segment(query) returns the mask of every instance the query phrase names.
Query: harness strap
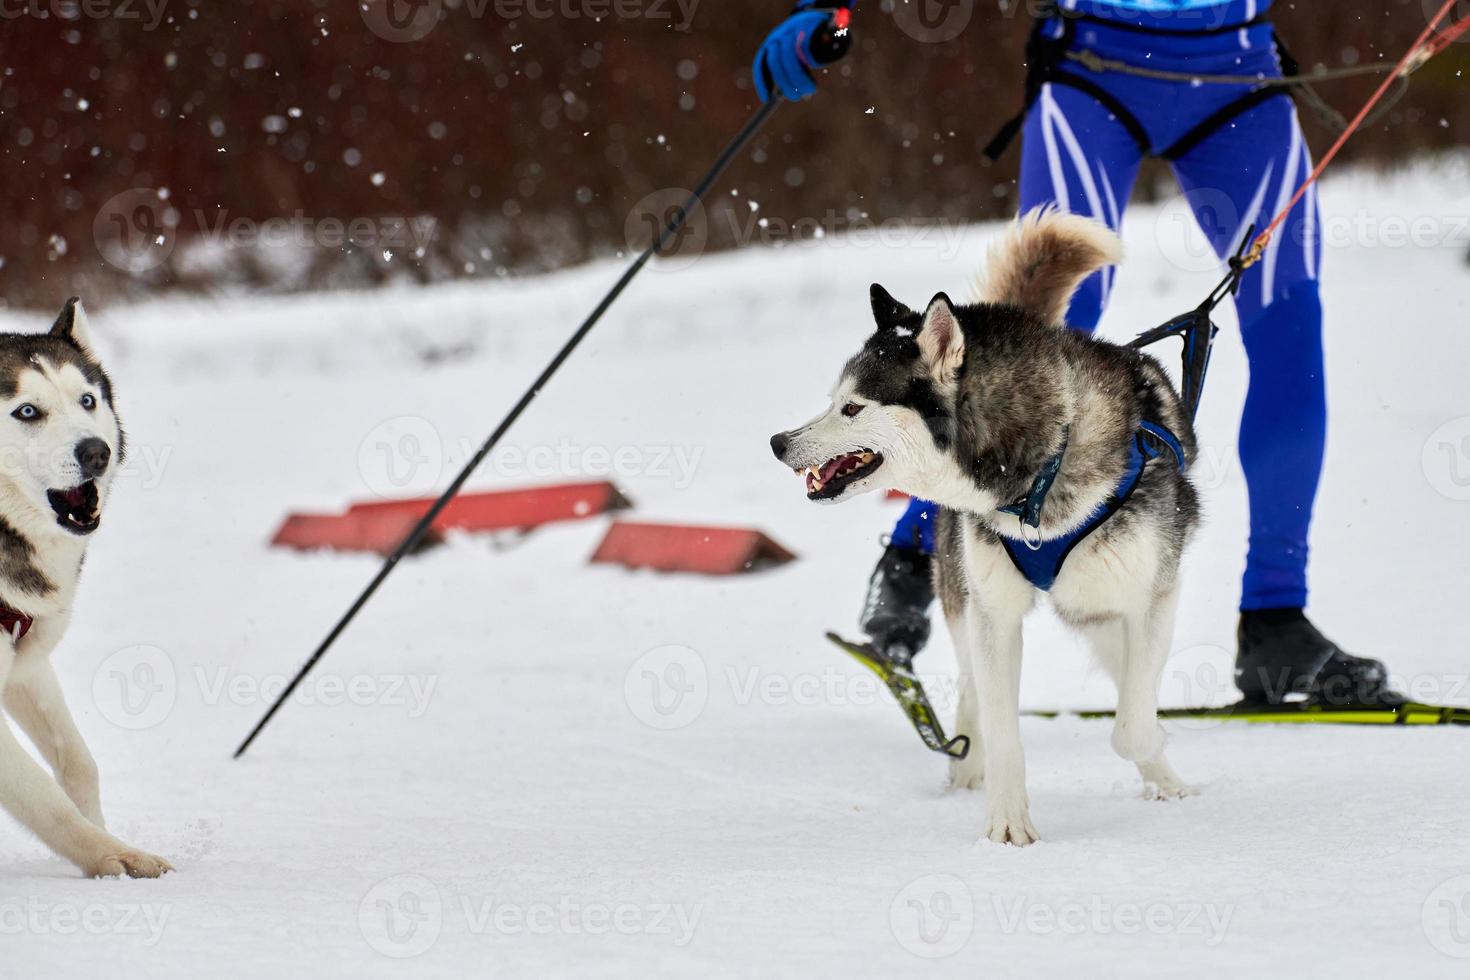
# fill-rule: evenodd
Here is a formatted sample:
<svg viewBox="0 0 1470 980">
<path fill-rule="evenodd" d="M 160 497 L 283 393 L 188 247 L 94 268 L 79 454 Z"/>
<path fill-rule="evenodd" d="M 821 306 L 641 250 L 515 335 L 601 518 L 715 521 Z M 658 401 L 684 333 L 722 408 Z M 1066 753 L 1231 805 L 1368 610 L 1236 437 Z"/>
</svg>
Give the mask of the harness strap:
<svg viewBox="0 0 1470 980">
<path fill-rule="evenodd" d="M 1265 13 L 1243 23 L 1199 30 L 1180 31 L 1112 21 L 1087 14 L 1060 11 L 1054 4 L 1044 4 L 1039 12 L 1026 46 L 1027 75 L 1023 104 L 1019 112 L 1004 123 L 981 153 L 991 162 L 997 162 L 1019 134 L 1044 85 L 1048 83 L 1067 85 L 1090 95 L 1119 120 L 1134 140 L 1142 156 L 1174 161 L 1244 112 L 1275 95 L 1290 95 L 1290 89 L 1269 86 L 1254 90 L 1212 114 L 1163 151 L 1155 151 L 1146 129 L 1134 113 L 1113 94 L 1091 79 L 1062 70 L 1063 63 L 1074 55 L 1070 52 L 1079 22 L 1092 22 L 1135 33 L 1172 36 L 1204 36 L 1230 33 L 1268 22 Z M 1297 64 L 1288 53 L 1283 55 L 1283 72 L 1290 77 L 1297 73 Z M 1061 21 L 1062 29 L 1057 37 L 1047 37 L 1047 26 L 1055 20 Z M 1277 38 L 1278 52 L 1283 50 Z"/>
<path fill-rule="evenodd" d="M 1099 84 L 1085 77 L 1064 71 L 1058 67 L 1053 69 L 1044 81 L 1069 86 L 1090 95 L 1114 115 L 1129 133 L 1144 156 L 1155 155 L 1146 129 L 1136 115 L 1119 99 Z"/>
<path fill-rule="evenodd" d="M 1025 46 L 1025 92 L 1021 109 L 1001 126 L 995 135 L 982 151 L 982 155 L 991 162 L 996 162 L 1018 135 L 1027 115 L 1037 99 L 1045 82 L 1060 63 L 1065 51 L 1070 47 L 1075 35 L 1075 21 L 1061 20 L 1062 31 L 1056 38 L 1048 37 L 1046 32 L 1048 24 L 1057 11 L 1054 3 L 1044 2 L 1038 11 Z"/>
<path fill-rule="evenodd" d="M 1290 98 L 1290 90 L 1278 87 L 1262 87 L 1254 90 L 1229 103 L 1213 113 L 1188 131 L 1176 141 L 1158 154 L 1161 159 L 1175 161 L 1196 147 L 1206 139 L 1241 115 L 1260 104 L 1276 97 Z"/>
<path fill-rule="evenodd" d="M 1069 427 L 1063 427 L 1061 447 L 1042 466 L 1027 496 L 1009 505 L 999 508 L 1000 512 L 1014 515 L 1020 518 L 1024 534 L 1029 530 L 1030 536 L 1026 538 L 1027 546 L 1036 551 L 1042 543 L 1039 534 L 1040 512 L 1060 470 L 1069 440 Z"/>
<path fill-rule="evenodd" d="M 1123 477 L 1111 495 L 1076 529 L 1060 537 L 1044 541 L 1027 538 L 1020 542 L 1002 537 L 1001 542 L 1014 566 L 1035 587 L 1044 591 L 1050 590 L 1072 550 L 1112 516 L 1131 498 L 1148 463 L 1166 452 L 1173 453 L 1180 471 L 1186 467 L 1185 454 L 1181 443 L 1166 427 L 1144 420 L 1129 445 L 1129 458 Z M 999 510 L 1013 514 L 1031 509 L 1036 487 L 1042 482 L 1039 476 L 1031 496 Z M 1042 470 L 1053 469 L 1046 483 L 1048 489 L 1055 478 L 1062 454 L 1058 452 Z M 1028 516 L 1021 516 L 1023 529 L 1028 526 Z"/>
</svg>

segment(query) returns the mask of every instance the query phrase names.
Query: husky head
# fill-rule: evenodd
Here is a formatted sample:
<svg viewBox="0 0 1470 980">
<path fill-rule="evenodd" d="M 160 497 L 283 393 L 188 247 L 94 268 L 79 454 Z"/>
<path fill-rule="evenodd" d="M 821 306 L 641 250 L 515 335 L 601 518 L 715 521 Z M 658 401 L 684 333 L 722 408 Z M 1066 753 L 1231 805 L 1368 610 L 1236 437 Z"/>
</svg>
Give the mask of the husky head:
<svg viewBox="0 0 1470 980">
<path fill-rule="evenodd" d="M 983 514 L 1055 450 L 1062 429 L 1064 373 L 1056 351 L 1066 308 L 1078 285 L 1093 271 L 1120 259 L 1119 239 L 1102 224 L 1044 207 L 1021 217 L 991 249 L 974 305 L 956 306 L 945 293 L 936 294 L 922 314 L 903 305 L 878 284 L 871 287 L 871 306 L 877 329 L 843 369 L 826 412 L 804 426 L 772 436 L 771 445 L 776 457 L 803 477 L 809 500 L 834 503 L 873 489 L 898 489 L 948 506 Z M 971 352 L 984 366 L 965 374 L 967 350 L 979 344 L 984 350 Z"/>
<path fill-rule="evenodd" d="M 27 531 L 57 526 L 72 535 L 87 536 L 100 526 L 101 509 L 124 452 L 123 432 L 114 410 L 111 381 L 92 352 L 85 314 L 78 298 L 69 299 L 49 332 L 42 334 L 0 334 L 0 514 Z"/>
<path fill-rule="evenodd" d="M 936 295 L 922 315 L 894 299 L 881 285 L 871 286 L 872 310 L 878 329 L 843 369 L 826 412 L 801 427 L 772 436 L 771 445 L 776 457 L 804 478 L 808 499 L 830 504 L 874 489 L 901 488 L 919 493 L 939 477 L 954 439 L 953 380 L 963 358 L 963 338 L 953 304 L 944 293 Z"/>
</svg>

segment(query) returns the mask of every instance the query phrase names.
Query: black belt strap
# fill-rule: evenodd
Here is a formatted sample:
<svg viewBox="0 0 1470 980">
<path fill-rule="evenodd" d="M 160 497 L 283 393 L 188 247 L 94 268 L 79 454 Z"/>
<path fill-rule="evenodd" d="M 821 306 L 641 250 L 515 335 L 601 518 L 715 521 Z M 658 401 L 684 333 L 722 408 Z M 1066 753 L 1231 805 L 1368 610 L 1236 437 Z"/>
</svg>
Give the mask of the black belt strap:
<svg viewBox="0 0 1470 980">
<path fill-rule="evenodd" d="M 1071 45 L 1075 32 L 1075 21 L 1062 20 L 1062 34 L 1056 38 L 1046 37 L 1046 29 L 1054 8 L 1044 3 L 1036 18 L 1025 47 L 1026 68 L 1025 93 L 1021 110 L 1005 123 L 981 152 L 991 163 L 996 162 L 1018 135 L 1028 113 L 1040 94 L 1042 87 L 1061 62 L 1063 54 Z"/>
<path fill-rule="evenodd" d="M 1277 97 L 1291 98 L 1289 90 L 1278 87 L 1266 87 L 1253 90 L 1240 98 L 1222 107 L 1188 131 L 1175 142 L 1158 154 L 1160 158 L 1171 161 L 1179 159 L 1214 133 L 1257 105 Z"/>
<path fill-rule="evenodd" d="M 1067 85 L 1089 94 L 1113 114 L 1127 130 L 1144 156 L 1154 156 L 1173 161 L 1190 151 L 1219 129 L 1250 109 L 1277 95 L 1291 96 L 1288 88 L 1267 87 L 1254 90 L 1212 114 L 1163 151 L 1155 152 L 1145 128 L 1134 114 L 1118 99 L 1100 85 L 1085 77 L 1061 70 L 1064 55 L 1075 39 L 1077 23 L 1092 22 L 1127 31 L 1156 35 L 1199 36 L 1229 33 L 1267 22 L 1267 16 L 1262 14 L 1246 22 L 1203 30 L 1175 31 L 1113 21 L 1086 14 L 1064 13 L 1051 6 L 1042 6 L 1026 46 L 1027 73 L 1025 98 L 1021 110 L 1003 124 L 982 152 L 991 163 L 998 161 L 1020 132 L 1044 85 L 1048 83 Z M 1283 74 L 1289 77 L 1298 74 L 1298 64 L 1277 38 L 1276 44 L 1282 60 Z M 1056 39 L 1046 36 L 1047 26 L 1053 19 L 1060 19 L 1063 31 Z"/>
</svg>

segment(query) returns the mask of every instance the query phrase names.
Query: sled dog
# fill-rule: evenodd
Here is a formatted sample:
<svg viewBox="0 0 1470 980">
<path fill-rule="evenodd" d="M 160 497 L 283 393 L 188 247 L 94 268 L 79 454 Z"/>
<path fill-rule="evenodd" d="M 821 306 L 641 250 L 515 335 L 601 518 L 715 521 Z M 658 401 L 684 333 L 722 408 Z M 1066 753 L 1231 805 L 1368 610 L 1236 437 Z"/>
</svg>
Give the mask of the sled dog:
<svg viewBox="0 0 1470 980">
<path fill-rule="evenodd" d="M 5 714 L 29 737 L 56 777 L 49 776 L 20 745 L 7 720 L 0 716 L 0 805 L 55 851 L 91 876 L 155 877 L 172 869 L 166 861 L 127 845 L 106 831 L 101 810 L 97 767 L 66 706 L 50 657 L 68 626 L 88 536 L 100 526 L 103 506 L 124 451 L 123 432 L 114 409 L 111 382 L 91 349 L 83 307 L 75 297 L 68 301 L 49 333 L 0 335 L 0 580 L 0 686 Z"/>
<path fill-rule="evenodd" d="M 1121 258 L 1120 240 L 1096 221 L 1040 208 L 1017 220 L 990 253 L 971 304 L 956 304 L 940 292 L 918 313 L 875 284 L 870 295 L 877 329 L 843 369 L 826 411 L 811 422 L 771 438 L 776 457 L 803 478 L 809 500 L 835 504 L 868 491 L 894 488 L 941 505 L 936 531 L 935 587 L 962 666 L 956 730 L 972 739 L 968 757 L 950 764 L 955 788 L 986 788 L 985 838 L 1023 846 L 1038 839 L 1029 811 L 1018 717 L 1023 618 L 1045 590 L 1061 619 L 1084 634 L 1118 688 L 1118 711 L 1110 742 L 1117 753 L 1137 765 L 1150 798 L 1192 795 L 1167 762 L 1157 714 L 1157 691 L 1173 633 L 1181 553 L 1198 522 L 1198 502 L 1186 472 L 1196 453 L 1195 434 L 1161 364 L 1138 351 L 1091 338 L 1062 326 L 1071 295 L 1088 274 Z"/>
</svg>

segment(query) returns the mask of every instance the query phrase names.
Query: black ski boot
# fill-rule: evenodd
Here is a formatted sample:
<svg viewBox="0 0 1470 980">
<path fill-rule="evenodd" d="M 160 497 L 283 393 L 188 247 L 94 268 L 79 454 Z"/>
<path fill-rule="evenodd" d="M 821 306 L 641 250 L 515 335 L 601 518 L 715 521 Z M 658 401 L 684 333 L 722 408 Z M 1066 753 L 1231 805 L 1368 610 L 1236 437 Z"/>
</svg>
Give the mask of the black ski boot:
<svg viewBox="0 0 1470 980">
<path fill-rule="evenodd" d="M 885 550 L 870 579 L 860 627 L 868 636 L 875 651 L 891 663 L 906 670 L 911 670 L 913 657 L 926 644 L 930 634 L 929 607 L 935 597 L 931 575 L 932 558 L 918 548 L 903 548 L 890 544 Z"/>
<path fill-rule="evenodd" d="M 1336 706 L 1359 705 L 1399 705 L 1407 700 L 1387 687 L 1387 670 L 1380 661 L 1349 655 L 1328 639 L 1305 617 L 1302 609 L 1286 608 L 1242 612 L 1238 630 L 1238 650 L 1235 677 L 1246 703 L 1280 704 L 1291 696 L 1304 696 L 1308 702 Z"/>
</svg>

